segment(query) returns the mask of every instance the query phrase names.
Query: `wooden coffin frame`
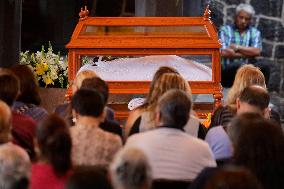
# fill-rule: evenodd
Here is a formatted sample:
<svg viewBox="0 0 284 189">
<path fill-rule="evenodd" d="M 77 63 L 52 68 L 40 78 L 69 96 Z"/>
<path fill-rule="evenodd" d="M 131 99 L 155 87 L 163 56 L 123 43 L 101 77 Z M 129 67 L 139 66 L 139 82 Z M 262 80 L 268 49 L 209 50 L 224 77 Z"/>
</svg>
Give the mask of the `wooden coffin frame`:
<svg viewBox="0 0 284 189">
<path fill-rule="evenodd" d="M 221 43 L 219 42 L 217 32 L 214 25 L 210 20 L 210 11 L 208 6 L 206 9 L 203 17 L 88 17 L 88 11 L 85 6 L 85 10 L 82 9 L 79 15 L 81 17 L 73 33 L 71 40 L 66 46 L 69 50 L 68 57 L 68 78 L 70 84 L 74 79 L 81 66 L 81 60 L 82 56 L 107 55 L 161 55 L 165 54 L 186 55 L 211 55 L 212 59 L 212 81 L 188 81 L 191 87 L 193 94 L 212 94 L 214 99 L 215 106 L 220 106 L 222 97 L 222 87 L 220 83 L 221 79 L 220 52 Z M 81 35 L 80 32 L 84 30 L 88 26 L 204 26 L 207 36 L 167 35 L 162 34 L 153 36 L 149 35 L 138 36 L 132 35 L 105 35 L 101 36 L 89 35 Z M 148 92 L 150 83 L 149 81 L 107 81 L 111 94 L 145 94 Z M 72 95 L 71 87 L 68 88 L 68 96 Z"/>
</svg>

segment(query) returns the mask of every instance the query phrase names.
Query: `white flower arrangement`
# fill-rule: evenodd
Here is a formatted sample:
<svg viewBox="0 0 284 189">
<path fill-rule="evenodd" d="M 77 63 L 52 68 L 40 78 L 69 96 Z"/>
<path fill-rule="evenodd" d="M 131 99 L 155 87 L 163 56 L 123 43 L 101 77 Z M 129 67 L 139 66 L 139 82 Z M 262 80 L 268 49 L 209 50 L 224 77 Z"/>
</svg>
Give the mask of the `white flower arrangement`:
<svg viewBox="0 0 284 189">
<path fill-rule="evenodd" d="M 45 50 L 44 46 L 42 46 L 42 50 L 35 53 L 30 53 L 29 51 L 21 52 L 20 55 L 20 64 L 24 64 L 29 66 L 34 72 L 35 76 L 36 77 L 38 81 L 40 86 L 45 87 L 56 87 L 67 88 L 68 82 L 68 68 L 67 57 L 62 57 L 61 58 L 60 53 L 56 54 L 53 53 L 53 50 L 51 45 L 49 42 L 49 46 L 47 52 L 45 52 Z"/>
</svg>

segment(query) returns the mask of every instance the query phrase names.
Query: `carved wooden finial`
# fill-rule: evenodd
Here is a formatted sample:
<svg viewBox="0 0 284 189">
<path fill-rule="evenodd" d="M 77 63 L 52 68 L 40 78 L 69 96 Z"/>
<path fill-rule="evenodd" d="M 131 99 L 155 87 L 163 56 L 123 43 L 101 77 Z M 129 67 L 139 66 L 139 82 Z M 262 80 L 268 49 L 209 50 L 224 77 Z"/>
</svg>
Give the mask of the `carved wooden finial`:
<svg viewBox="0 0 284 189">
<path fill-rule="evenodd" d="M 210 18 L 211 12 L 211 10 L 209 8 L 209 4 L 208 4 L 204 12 L 204 19 L 205 21 L 209 21 L 211 17 Z"/>
<path fill-rule="evenodd" d="M 81 8 L 81 10 L 79 14 L 80 19 L 78 20 L 84 20 L 88 17 L 89 13 L 89 9 L 88 11 L 87 6 L 84 7 L 86 8 Z"/>
</svg>

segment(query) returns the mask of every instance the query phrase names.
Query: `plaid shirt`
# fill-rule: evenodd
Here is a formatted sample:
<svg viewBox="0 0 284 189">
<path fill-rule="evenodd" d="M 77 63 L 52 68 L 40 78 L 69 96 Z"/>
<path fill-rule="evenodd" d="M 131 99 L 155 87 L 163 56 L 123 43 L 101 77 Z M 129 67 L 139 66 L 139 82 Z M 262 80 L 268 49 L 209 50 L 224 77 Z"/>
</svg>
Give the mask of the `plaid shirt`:
<svg viewBox="0 0 284 189">
<path fill-rule="evenodd" d="M 241 34 L 238 30 L 235 25 L 226 25 L 221 27 L 219 33 L 219 37 L 222 43 L 222 50 L 227 48 L 233 43 L 237 45 L 248 47 L 262 48 L 262 44 L 260 31 L 254 27 L 249 27 L 246 31 Z M 248 58 L 236 58 L 232 59 L 228 58 L 222 58 L 222 66 L 226 66 L 232 63 L 232 62 L 236 63 L 237 62 L 241 64 L 245 64 L 248 63 Z"/>
</svg>

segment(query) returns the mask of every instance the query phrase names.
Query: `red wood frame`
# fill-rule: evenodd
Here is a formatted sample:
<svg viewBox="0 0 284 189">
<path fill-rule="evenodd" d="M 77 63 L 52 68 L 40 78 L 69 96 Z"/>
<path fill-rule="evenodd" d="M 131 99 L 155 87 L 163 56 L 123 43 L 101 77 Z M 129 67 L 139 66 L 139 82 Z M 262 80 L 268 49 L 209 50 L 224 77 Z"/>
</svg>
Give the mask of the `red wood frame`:
<svg viewBox="0 0 284 189">
<path fill-rule="evenodd" d="M 92 56 L 97 55 L 167 55 L 171 54 L 178 55 L 210 55 L 212 58 L 212 81 L 188 81 L 191 87 L 193 94 L 212 94 L 215 101 L 215 106 L 220 106 L 223 95 L 221 94 L 222 88 L 220 81 L 221 81 L 220 50 L 221 45 L 218 39 L 217 33 L 213 23 L 210 21 L 207 8 L 203 17 L 87 17 L 79 21 L 73 33 L 71 40 L 66 46 L 69 50 L 68 59 L 68 72 L 69 82 L 74 80 L 77 72 L 81 66 L 81 57 L 88 55 Z M 79 35 L 83 28 L 90 25 L 99 26 L 203 26 L 208 35 L 204 36 L 192 36 L 180 35 L 176 36 L 172 35 L 157 35 L 153 36 L 149 35 L 146 36 L 128 35 L 92 36 L 88 35 Z M 107 81 L 109 85 L 110 93 L 115 94 L 144 94 L 148 92 L 150 81 Z M 71 87 L 67 90 L 70 97 L 72 94 Z"/>
</svg>

